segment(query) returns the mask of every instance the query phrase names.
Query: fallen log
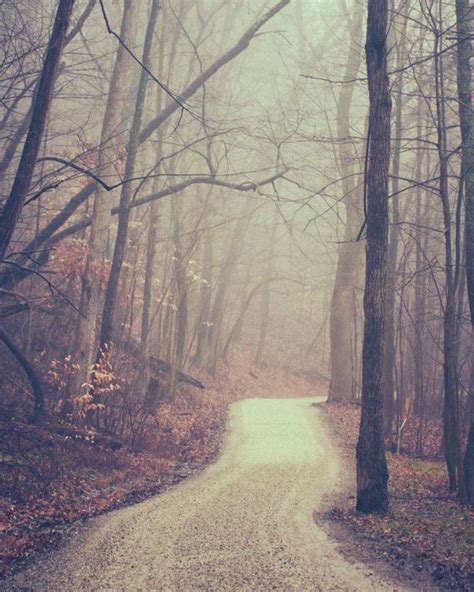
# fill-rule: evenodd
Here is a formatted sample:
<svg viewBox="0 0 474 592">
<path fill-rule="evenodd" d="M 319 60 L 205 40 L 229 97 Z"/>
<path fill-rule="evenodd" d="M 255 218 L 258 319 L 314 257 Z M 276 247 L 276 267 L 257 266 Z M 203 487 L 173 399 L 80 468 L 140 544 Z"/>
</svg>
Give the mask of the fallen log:
<svg viewBox="0 0 474 592">
<path fill-rule="evenodd" d="M 172 371 L 171 364 L 159 358 L 153 356 L 149 356 L 150 364 L 150 368 L 153 374 L 160 374 L 170 376 Z M 191 376 L 180 371 L 176 371 L 176 379 L 178 382 L 185 383 L 200 389 L 206 389 L 205 385 L 200 381 Z"/>
<path fill-rule="evenodd" d="M 155 356 L 147 355 L 150 371 L 154 378 L 158 378 L 163 376 L 170 377 L 172 372 L 172 367 L 170 363 Z M 196 388 L 203 389 L 207 388 L 202 382 L 188 374 L 187 374 L 178 370 L 176 372 L 176 378 L 177 382 L 188 384 Z M 121 348 L 127 351 L 131 354 L 139 359 L 143 359 L 143 354 L 141 346 L 137 343 L 132 341 L 124 341 L 119 344 Z"/>
<path fill-rule="evenodd" d="M 80 440 L 85 442 L 89 442 L 113 450 L 119 450 L 123 445 L 123 441 L 119 439 L 116 435 L 87 428 L 83 428 L 75 425 L 49 421 L 44 423 L 41 427 L 55 434 L 76 440 Z"/>
</svg>

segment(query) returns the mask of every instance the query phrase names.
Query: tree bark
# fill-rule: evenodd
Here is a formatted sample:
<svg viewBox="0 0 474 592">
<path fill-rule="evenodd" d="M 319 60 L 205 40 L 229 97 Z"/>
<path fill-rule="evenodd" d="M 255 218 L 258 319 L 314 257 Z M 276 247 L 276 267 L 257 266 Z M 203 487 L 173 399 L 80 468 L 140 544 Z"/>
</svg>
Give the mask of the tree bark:
<svg viewBox="0 0 474 592">
<path fill-rule="evenodd" d="M 74 0 L 60 0 L 46 54 L 39 83 L 33 103 L 31 121 L 25 142 L 14 182 L 0 218 L 0 260 L 4 258 L 28 194 L 51 102 L 58 68 L 74 3 Z"/>
<path fill-rule="evenodd" d="M 471 40 L 473 31 L 473 9 L 470 4 L 469 0 L 456 0 L 457 32 L 458 37 L 457 50 L 457 72 L 459 103 L 459 112 L 462 140 L 462 169 L 465 192 L 465 233 L 467 286 L 471 323 L 471 376 L 469 394 L 471 408 L 470 423 L 467 446 L 464 456 L 463 471 L 465 491 L 461 492 L 469 504 L 474 505 L 474 380 L 474 245 L 474 123 L 472 97 L 472 68 L 471 64 L 472 50 Z"/>
<path fill-rule="evenodd" d="M 367 173 L 367 236 L 366 259 L 366 282 L 364 302 L 365 317 L 363 350 L 362 405 L 361 421 L 357 449 L 357 510 L 365 513 L 384 512 L 388 511 L 388 471 L 386 461 L 383 434 L 383 394 L 382 383 L 384 347 L 388 228 L 388 183 L 390 160 L 390 126 L 391 104 L 387 66 L 387 42 L 388 0 L 369 0 L 366 53 L 370 104 L 369 125 L 370 130 L 369 159 Z"/>
</svg>

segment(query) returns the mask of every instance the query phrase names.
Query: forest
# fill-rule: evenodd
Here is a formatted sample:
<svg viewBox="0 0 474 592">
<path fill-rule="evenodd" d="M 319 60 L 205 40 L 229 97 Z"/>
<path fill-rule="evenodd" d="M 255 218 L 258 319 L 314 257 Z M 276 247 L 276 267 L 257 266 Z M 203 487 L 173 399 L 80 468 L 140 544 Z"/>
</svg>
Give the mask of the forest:
<svg viewBox="0 0 474 592">
<path fill-rule="evenodd" d="M 0 590 L 389 590 L 474 589 L 474 124 L 472 98 L 474 3 L 465 0 L 0 0 Z"/>
</svg>

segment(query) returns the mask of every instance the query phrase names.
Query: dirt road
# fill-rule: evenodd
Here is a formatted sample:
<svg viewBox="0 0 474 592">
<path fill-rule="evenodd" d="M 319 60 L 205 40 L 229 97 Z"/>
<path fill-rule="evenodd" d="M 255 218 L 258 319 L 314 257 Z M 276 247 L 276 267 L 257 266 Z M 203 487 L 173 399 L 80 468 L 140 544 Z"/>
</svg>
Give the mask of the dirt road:
<svg viewBox="0 0 474 592">
<path fill-rule="evenodd" d="M 226 442 L 219 460 L 200 475 L 149 501 L 93 519 L 58 550 L 7 582 L 7 590 L 70 591 L 106 590 L 121 591 L 156 590 L 185 591 L 257 590 L 261 591 L 402 590 L 402 586 L 385 581 L 363 565 L 350 563 L 341 556 L 322 530 L 313 523 L 312 514 L 337 481 L 340 468 L 338 457 L 327 436 L 325 428 L 311 399 L 247 399 L 232 406 Z"/>
</svg>

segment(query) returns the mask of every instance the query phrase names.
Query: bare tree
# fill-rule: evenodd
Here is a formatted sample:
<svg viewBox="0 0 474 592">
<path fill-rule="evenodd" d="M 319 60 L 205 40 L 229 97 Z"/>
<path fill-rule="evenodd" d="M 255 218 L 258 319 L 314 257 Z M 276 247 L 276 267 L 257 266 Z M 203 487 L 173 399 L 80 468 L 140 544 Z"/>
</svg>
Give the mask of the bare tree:
<svg viewBox="0 0 474 592">
<path fill-rule="evenodd" d="M 370 105 L 369 124 L 369 159 L 367 171 L 367 224 L 366 281 L 364 304 L 365 317 L 363 355 L 362 408 L 360 429 L 357 447 L 357 510 L 365 513 L 384 512 L 388 511 L 388 493 L 387 488 L 388 476 L 383 435 L 383 391 L 382 387 L 387 267 L 388 223 L 388 184 L 390 160 L 390 125 L 391 103 L 387 65 L 387 44 L 388 0 L 369 0 L 366 51 Z"/>
<path fill-rule="evenodd" d="M 465 234 L 467 286 L 471 325 L 471 374 L 469 386 L 470 426 L 466 451 L 464 457 L 464 484 L 465 490 L 461 490 L 461 497 L 466 499 L 470 504 L 474 505 L 474 359 L 474 348 L 473 344 L 474 334 L 474 122 L 472 96 L 472 69 L 471 65 L 472 47 L 471 43 L 473 19 L 472 8 L 469 0 L 456 0 L 457 31 L 458 39 L 457 48 L 459 111 L 462 141 L 462 175 L 465 191 Z"/>
<path fill-rule="evenodd" d="M 93 361 L 96 336 L 97 316 L 100 310 L 105 269 L 105 257 L 110 219 L 110 206 L 106 197 L 107 191 L 99 184 L 95 189 L 88 245 L 82 280 L 78 322 L 74 351 L 75 358 L 79 368 L 70 387 L 71 395 L 76 397 L 81 391 L 81 385 L 88 383 L 90 370 Z M 98 169 L 101 176 L 106 179 L 112 179 L 116 176 L 117 156 L 120 146 L 119 126 L 122 116 L 121 106 L 128 98 L 128 90 L 130 86 L 132 61 L 123 45 L 119 44 L 111 77 L 102 127 L 98 160 Z M 124 2 L 120 37 L 126 44 L 131 42 L 131 33 L 135 26 L 137 3 L 128 0 Z"/>
<path fill-rule="evenodd" d="M 4 258 L 28 194 L 51 102 L 53 90 L 72 11 L 74 4 L 74 0 L 60 0 L 58 7 L 41 74 L 31 110 L 31 120 L 14 182 L 0 218 L 0 259 Z"/>
<path fill-rule="evenodd" d="M 345 9 L 350 35 L 350 45 L 343 85 L 338 98 L 337 112 L 338 154 L 345 213 L 344 239 L 339 248 L 338 260 L 331 304 L 330 321 L 331 379 L 329 390 L 329 401 L 350 401 L 353 397 L 352 345 L 353 339 L 353 323 L 355 303 L 354 294 L 362 275 L 362 252 L 361 244 L 357 239 L 363 218 L 363 209 L 361 185 L 357 174 L 358 170 L 351 123 L 351 105 L 362 58 L 362 29 L 364 12 L 362 3 L 355 2 L 352 16 Z"/>
</svg>

